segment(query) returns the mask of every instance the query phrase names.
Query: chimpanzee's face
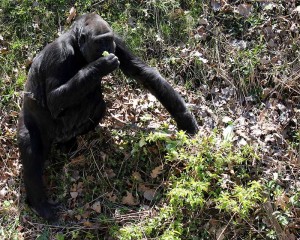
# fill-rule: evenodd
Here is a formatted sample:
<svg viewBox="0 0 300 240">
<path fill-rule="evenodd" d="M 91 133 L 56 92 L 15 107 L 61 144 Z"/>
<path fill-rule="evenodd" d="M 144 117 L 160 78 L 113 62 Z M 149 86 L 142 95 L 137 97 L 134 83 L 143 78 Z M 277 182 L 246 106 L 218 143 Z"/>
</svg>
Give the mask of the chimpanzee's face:
<svg viewBox="0 0 300 240">
<path fill-rule="evenodd" d="M 106 51 L 109 53 L 114 53 L 115 51 L 116 45 L 114 41 L 114 37 L 113 32 L 107 22 L 100 17 L 96 18 L 98 19 L 93 18 L 93 22 L 88 20 L 84 23 L 79 39 L 79 44 L 80 50 L 87 62 L 91 62 L 103 56 L 103 52 Z"/>
</svg>

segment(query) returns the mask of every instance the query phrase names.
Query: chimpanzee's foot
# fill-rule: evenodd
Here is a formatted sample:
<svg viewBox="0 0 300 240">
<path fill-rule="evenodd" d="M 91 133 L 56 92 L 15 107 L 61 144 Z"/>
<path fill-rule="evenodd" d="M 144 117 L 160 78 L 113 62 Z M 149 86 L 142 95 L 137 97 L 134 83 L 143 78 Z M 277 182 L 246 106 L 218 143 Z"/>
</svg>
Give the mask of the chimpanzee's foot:
<svg viewBox="0 0 300 240">
<path fill-rule="evenodd" d="M 44 219 L 50 222 L 53 222 L 57 220 L 57 214 L 56 209 L 57 205 L 56 204 L 52 204 L 45 200 L 38 203 L 34 204 L 33 204 L 29 201 L 28 200 L 28 204 L 35 213 Z"/>
</svg>

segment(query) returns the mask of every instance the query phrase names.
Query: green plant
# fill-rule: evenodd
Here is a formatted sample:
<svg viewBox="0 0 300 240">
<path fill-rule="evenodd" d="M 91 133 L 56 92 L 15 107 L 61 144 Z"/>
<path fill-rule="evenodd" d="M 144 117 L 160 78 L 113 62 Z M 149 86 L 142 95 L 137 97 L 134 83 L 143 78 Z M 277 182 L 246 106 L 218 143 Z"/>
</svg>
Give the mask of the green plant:
<svg viewBox="0 0 300 240">
<path fill-rule="evenodd" d="M 261 55 L 265 50 L 266 46 L 263 44 L 260 45 L 258 43 L 256 46 L 248 49 L 243 49 L 239 50 L 237 54 L 235 53 L 234 59 L 231 65 L 232 73 L 234 79 L 239 88 L 243 90 L 247 94 L 252 92 L 259 96 L 262 90 L 258 88 L 256 77 L 255 73 L 257 68 L 260 63 Z"/>
<path fill-rule="evenodd" d="M 228 171 L 228 166 L 236 165 L 237 172 L 240 170 L 238 166 L 257 159 L 255 152 L 248 145 L 238 150 L 233 150 L 232 145 L 227 142 L 218 142 L 214 134 L 208 137 L 190 139 L 182 132 L 172 135 L 161 132 L 154 132 L 143 138 L 143 144 L 138 145 L 141 148 L 147 148 L 148 143 L 154 143 L 164 151 L 166 160 L 171 164 L 181 165 L 170 170 L 170 179 L 165 194 L 167 198 L 165 207 L 160 208 L 158 215 L 156 217 L 146 220 L 137 227 L 132 224 L 120 229 L 121 240 L 129 236 L 136 236 L 132 239 L 139 239 L 139 236 L 159 237 L 161 239 L 179 239 L 183 236 L 199 235 L 202 228 L 202 222 L 199 218 L 199 214 L 207 209 L 211 206 L 222 211 L 225 216 L 227 212 L 234 215 L 240 221 L 248 218 L 250 213 L 257 207 L 262 198 L 261 194 L 263 189 L 262 185 L 257 181 L 249 181 L 247 177 L 241 179 L 231 176 L 231 182 L 230 186 L 224 187 L 224 180 L 222 176 Z M 242 185 L 240 183 L 242 179 L 246 183 Z"/>
</svg>

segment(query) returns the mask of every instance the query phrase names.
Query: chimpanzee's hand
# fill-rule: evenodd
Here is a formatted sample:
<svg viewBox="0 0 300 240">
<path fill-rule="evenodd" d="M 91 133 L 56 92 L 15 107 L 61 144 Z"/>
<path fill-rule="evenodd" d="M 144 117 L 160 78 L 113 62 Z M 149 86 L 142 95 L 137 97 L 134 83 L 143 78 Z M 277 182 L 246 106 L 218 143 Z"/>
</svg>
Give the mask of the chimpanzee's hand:
<svg viewBox="0 0 300 240">
<path fill-rule="evenodd" d="M 112 53 L 111 52 L 108 56 L 102 57 L 96 60 L 93 65 L 97 69 L 100 74 L 104 76 L 110 73 L 119 67 L 120 63 L 117 56 L 116 56 Z"/>
</svg>

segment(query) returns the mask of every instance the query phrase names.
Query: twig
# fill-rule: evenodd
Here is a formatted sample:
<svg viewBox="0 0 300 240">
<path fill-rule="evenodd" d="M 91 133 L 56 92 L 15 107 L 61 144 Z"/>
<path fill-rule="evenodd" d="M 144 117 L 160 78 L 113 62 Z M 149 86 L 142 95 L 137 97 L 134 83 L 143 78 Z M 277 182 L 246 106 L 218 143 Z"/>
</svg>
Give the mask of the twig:
<svg viewBox="0 0 300 240">
<path fill-rule="evenodd" d="M 217 240 L 220 240 L 222 235 L 223 235 L 225 231 L 228 227 L 232 220 L 236 214 L 237 213 L 234 213 L 231 218 L 227 224 L 223 229 L 221 233 L 220 233 L 218 237 L 217 235 Z"/>
<path fill-rule="evenodd" d="M 264 205 L 263 203 L 263 207 L 269 220 L 275 231 L 279 240 L 287 240 L 291 239 L 284 231 L 280 225 L 278 221 L 274 215 L 272 214 L 273 212 L 274 211 L 270 201 L 267 201 Z"/>
</svg>

